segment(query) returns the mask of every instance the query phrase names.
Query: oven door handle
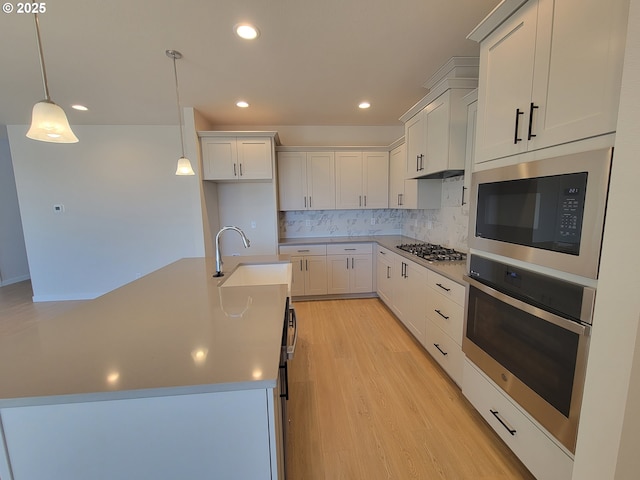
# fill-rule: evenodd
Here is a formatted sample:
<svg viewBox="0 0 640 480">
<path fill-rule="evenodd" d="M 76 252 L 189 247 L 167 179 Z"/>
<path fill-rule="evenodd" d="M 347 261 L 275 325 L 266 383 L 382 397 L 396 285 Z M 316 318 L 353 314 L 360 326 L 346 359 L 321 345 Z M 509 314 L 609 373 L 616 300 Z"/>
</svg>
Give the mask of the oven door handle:
<svg viewBox="0 0 640 480">
<path fill-rule="evenodd" d="M 463 275 L 463 279 L 470 285 L 487 294 L 513 307 L 549 322 L 564 329 L 580 335 L 588 336 L 590 333 L 590 327 L 574 321 L 569 320 L 542 309 L 534 306 L 498 291 L 486 285 L 467 275 Z"/>
<path fill-rule="evenodd" d="M 293 345 L 286 345 L 287 353 L 287 359 L 292 360 L 294 357 L 295 351 L 298 338 L 298 334 L 297 319 L 295 310 L 292 305 L 289 309 L 289 317 L 287 329 L 288 327 L 294 328 L 294 334 Z"/>
</svg>

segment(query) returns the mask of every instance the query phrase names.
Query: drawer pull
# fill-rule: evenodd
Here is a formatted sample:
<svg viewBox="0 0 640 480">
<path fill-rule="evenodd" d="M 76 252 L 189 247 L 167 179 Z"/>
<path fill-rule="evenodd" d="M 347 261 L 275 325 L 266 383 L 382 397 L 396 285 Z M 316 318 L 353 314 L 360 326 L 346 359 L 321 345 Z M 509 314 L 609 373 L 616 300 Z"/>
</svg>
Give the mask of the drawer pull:
<svg viewBox="0 0 640 480">
<path fill-rule="evenodd" d="M 439 344 L 434 343 L 433 345 L 439 350 L 441 354 L 445 356 L 448 355 L 448 352 L 443 351 L 440 347 Z"/>
<path fill-rule="evenodd" d="M 438 283 L 436 283 L 437 286 L 444 290 L 448 292 L 452 290 L 449 288 L 444 287 L 442 284 Z"/>
<path fill-rule="evenodd" d="M 434 311 L 440 315 L 440 316 L 446 320 L 448 320 L 450 317 L 443 314 L 440 310 L 436 309 Z"/>
<path fill-rule="evenodd" d="M 490 409 L 490 411 L 493 415 L 503 426 L 512 436 L 515 436 L 516 432 L 516 430 L 511 428 L 507 423 L 500 418 L 499 413 L 498 411 L 493 411 L 495 410 Z"/>
<path fill-rule="evenodd" d="M 311 250 L 307 249 L 300 249 L 302 250 L 297 250 L 298 253 L 308 252 Z"/>
<path fill-rule="evenodd" d="M 354 248 L 344 248 L 345 251 L 355 251 L 358 249 Z"/>
</svg>

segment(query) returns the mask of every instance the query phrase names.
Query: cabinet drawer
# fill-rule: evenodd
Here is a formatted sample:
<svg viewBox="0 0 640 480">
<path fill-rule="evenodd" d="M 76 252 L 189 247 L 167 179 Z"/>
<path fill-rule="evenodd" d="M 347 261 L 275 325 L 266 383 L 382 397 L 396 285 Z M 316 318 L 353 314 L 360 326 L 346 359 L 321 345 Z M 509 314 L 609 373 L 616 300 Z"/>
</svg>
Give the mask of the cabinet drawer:
<svg viewBox="0 0 640 480">
<path fill-rule="evenodd" d="M 435 294 L 430 291 L 427 297 L 427 318 L 437 325 L 459 345 L 461 345 L 463 332 L 463 328 L 464 308 L 445 296 L 440 294 Z"/>
<path fill-rule="evenodd" d="M 368 254 L 372 254 L 373 250 L 373 243 L 353 243 L 351 244 L 331 244 L 327 245 L 326 249 L 328 255 L 339 255 Z"/>
<path fill-rule="evenodd" d="M 326 245 L 322 244 L 323 245 L 287 245 L 279 247 L 279 253 L 284 254 L 301 256 L 322 255 L 326 255 L 327 251 Z"/>
<path fill-rule="evenodd" d="M 449 298 L 459 305 L 464 306 L 465 300 L 465 288 L 464 286 L 445 277 L 433 271 L 429 270 L 428 275 L 428 284 L 436 291 Z"/>
<path fill-rule="evenodd" d="M 469 360 L 465 360 L 464 365 L 462 389 L 463 393 L 484 418 L 538 480 L 571 480 L 573 465 L 573 460 L 519 409 L 511 400 L 477 369 Z"/>
<path fill-rule="evenodd" d="M 461 385 L 462 383 L 463 362 L 464 356 L 460 346 L 431 320 L 427 319 L 426 326 L 426 349 L 431 355 L 443 368 L 456 384 Z"/>
</svg>

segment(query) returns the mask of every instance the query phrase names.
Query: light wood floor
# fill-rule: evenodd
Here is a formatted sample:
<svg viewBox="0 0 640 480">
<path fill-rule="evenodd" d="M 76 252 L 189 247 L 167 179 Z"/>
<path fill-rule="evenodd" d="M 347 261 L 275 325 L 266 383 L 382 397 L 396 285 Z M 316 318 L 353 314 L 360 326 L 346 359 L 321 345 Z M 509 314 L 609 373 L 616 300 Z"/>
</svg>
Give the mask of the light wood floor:
<svg viewBox="0 0 640 480">
<path fill-rule="evenodd" d="M 32 299 L 33 293 L 32 294 L 31 282 L 29 280 L 5 286 L 0 288 L 0 335 L 15 333 L 32 325 L 36 322 L 47 320 L 56 316 L 83 302 L 84 301 L 44 302 L 33 303 Z"/>
<path fill-rule="evenodd" d="M 289 375 L 291 397 L 289 402 L 290 422 L 288 445 L 288 479 L 295 480 L 379 479 L 513 480 L 534 478 L 486 424 L 457 387 L 378 299 L 295 302 L 299 325 L 298 345 Z"/>
<path fill-rule="evenodd" d="M 425 479 L 430 480 L 529 480 L 534 479 L 469 404 L 455 385 L 378 299 L 295 302 L 299 324 L 299 336 L 296 354 L 290 370 L 290 419 L 287 468 L 289 480 Z M 45 321 L 83 302 L 80 301 L 32 303 L 31 283 L 27 281 L 0 288 L 0 335 L 19 331 L 36 322 Z"/>
</svg>

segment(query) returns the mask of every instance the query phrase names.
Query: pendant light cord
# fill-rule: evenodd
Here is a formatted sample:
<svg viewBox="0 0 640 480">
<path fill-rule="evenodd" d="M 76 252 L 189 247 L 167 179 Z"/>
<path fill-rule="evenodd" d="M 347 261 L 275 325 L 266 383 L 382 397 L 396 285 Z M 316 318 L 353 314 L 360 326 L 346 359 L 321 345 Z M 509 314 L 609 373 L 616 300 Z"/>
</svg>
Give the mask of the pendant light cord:
<svg viewBox="0 0 640 480">
<path fill-rule="evenodd" d="M 177 110 L 179 122 L 180 134 L 182 153 L 182 157 L 185 158 L 184 147 L 184 142 L 182 124 L 182 115 L 180 109 L 180 100 L 179 95 L 178 82 L 176 62 L 176 56 L 177 56 L 176 52 L 170 52 L 173 59 L 175 85 L 177 104 Z"/>
<path fill-rule="evenodd" d="M 36 29 L 36 36 L 40 62 L 43 83 L 44 87 L 45 99 L 49 102 L 51 102 L 49 91 L 43 52 L 40 34 L 38 14 L 34 12 L 34 18 Z"/>
</svg>

